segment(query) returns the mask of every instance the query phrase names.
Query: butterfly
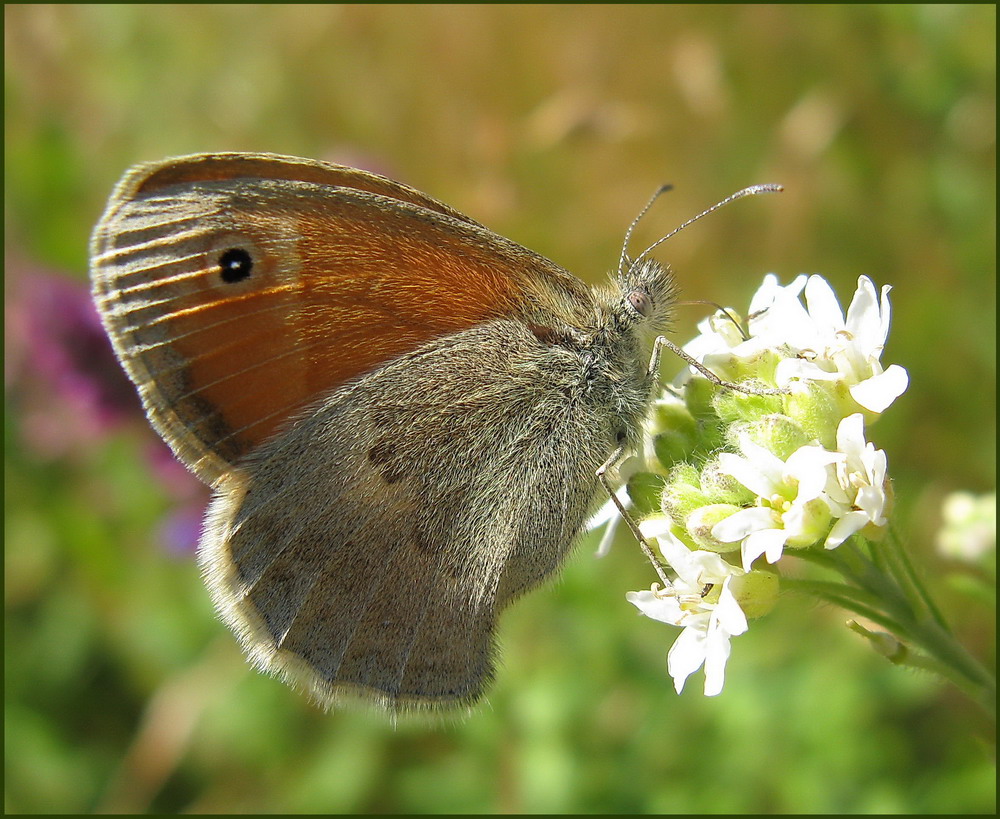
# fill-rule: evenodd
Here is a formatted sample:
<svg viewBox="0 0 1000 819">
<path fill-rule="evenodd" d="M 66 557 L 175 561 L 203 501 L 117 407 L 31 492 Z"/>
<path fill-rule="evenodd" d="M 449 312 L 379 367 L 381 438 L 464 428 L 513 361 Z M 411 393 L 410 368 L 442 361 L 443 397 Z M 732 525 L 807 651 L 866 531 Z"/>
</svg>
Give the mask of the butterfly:
<svg viewBox="0 0 1000 819">
<path fill-rule="evenodd" d="M 181 461 L 214 490 L 199 548 L 199 563 L 217 609 L 257 668 L 277 674 L 326 707 L 355 696 L 392 710 L 470 705 L 481 697 L 494 677 L 497 617 L 507 605 L 556 574 L 600 499 L 603 470 L 638 441 L 656 385 L 655 348 L 669 322 L 676 292 L 670 270 L 647 255 L 625 257 L 610 282 L 592 288 L 553 262 L 501 236 L 424 193 L 370 172 L 313 160 L 267 154 L 215 153 L 168 159 L 130 169 L 115 189 L 91 239 L 93 296 L 118 357 L 142 398 L 149 420 Z"/>
</svg>

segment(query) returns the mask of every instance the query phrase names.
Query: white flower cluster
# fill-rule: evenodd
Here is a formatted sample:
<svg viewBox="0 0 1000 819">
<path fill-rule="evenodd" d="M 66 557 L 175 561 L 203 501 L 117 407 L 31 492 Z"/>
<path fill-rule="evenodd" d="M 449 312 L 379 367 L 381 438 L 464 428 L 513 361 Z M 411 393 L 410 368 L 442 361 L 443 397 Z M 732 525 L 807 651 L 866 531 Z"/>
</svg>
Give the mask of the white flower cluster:
<svg viewBox="0 0 1000 819">
<path fill-rule="evenodd" d="M 663 516 L 641 524 L 641 532 L 654 541 L 676 578 L 668 587 L 628 593 L 627 597 L 644 615 L 684 629 L 668 654 L 668 670 L 679 693 L 687 677 L 704 664 L 706 696 L 721 692 L 730 638 L 747 630 L 747 618 L 762 615 L 775 604 L 778 574 L 757 562 L 777 563 L 786 549 L 835 548 L 857 532 L 876 541 L 885 530 L 892 496 L 885 453 L 865 440 L 865 422 L 878 417 L 907 387 L 907 372 L 897 364 L 883 369 L 880 359 L 889 329 L 888 285 L 879 294 L 869 278 L 861 277 L 845 319 L 830 285 L 819 276 L 801 277 L 785 288 L 770 274 L 752 299 L 746 335 L 730 313 L 721 311 L 698 326 L 702 333 L 683 349 L 728 382 L 752 382 L 785 390 L 781 396 L 712 389 L 713 421 L 705 422 L 704 404 L 692 411 L 705 435 L 701 469 L 677 459 L 663 493 Z M 692 367 L 677 382 L 690 409 L 709 383 Z M 657 451 L 656 444 L 647 442 L 647 451 Z"/>
<path fill-rule="evenodd" d="M 700 335 L 683 347 L 686 352 L 713 371 L 726 377 L 762 377 L 762 373 L 754 371 L 767 354 L 778 353 L 773 382 L 780 387 L 818 381 L 839 382 L 847 387 L 851 397 L 861 409 L 877 414 L 885 410 L 907 388 L 908 378 L 906 370 L 895 364 L 883 370 L 880 359 L 890 326 L 891 312 L 888 296 L 891 286 L 884 286 L 879 294 L 869 277 L 859 277 L 858 287 L 845 318 L 831 287 L 822 277 L 801 275 L 788 286 L 781 286 L 774 274 L 768 274 L 751 300 L 748 321 L 749 331 L 747 339 L 729 315 L 719 312 L 699 324 Z M 698 372 L 692 369 L 681 375 L 682 382 Z M 804 292 L 805 306 L 799 301 Z"/>
</svg>

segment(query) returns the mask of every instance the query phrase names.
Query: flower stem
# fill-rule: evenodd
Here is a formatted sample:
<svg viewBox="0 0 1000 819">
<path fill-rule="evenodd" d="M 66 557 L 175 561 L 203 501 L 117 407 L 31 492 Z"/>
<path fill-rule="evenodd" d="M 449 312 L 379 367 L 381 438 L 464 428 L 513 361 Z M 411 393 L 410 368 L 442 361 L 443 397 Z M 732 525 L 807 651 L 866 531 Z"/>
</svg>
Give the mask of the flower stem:
<svg viewBox="0 0 1000 819">
<path fill-rule="evenodd" d="M 856 613 L 885 628 L 899 640 L 917 647 L 923 653 L 911 654 L 897 663 L 936 672 L 955 683 L 991 715 L 995 716 L 995 678 L 957 640 L 917 576 L 898 539 L 894 535 L 889 549 L 880 549 L 878 544 L 868 544 L 859 538 L 852 539 L 833 552 L 799 552 L 797 556 L 837 572 L 845 582 L 782 579 L 783 586 L 807 593 Z"/>
<path fill-rule="evenodd" d="M 832 582 L 782 578 L 782 587 L 807 594 L 833 604 L 860 615 L 890 630 L 899 629 L 899 624 L 876 608 L 879 601 L 872 595 L 859 589 L 842 584 Z"/>
<path fill-rule="evenodd" d="M 899 563 L 903 574 L 908 582 L 919 596 L 928 612 L 940 628 L 950 633 L 950 629 L 940 611 L 930 596 L 929 592 L 921 581 L 906 550 L 904 549 L 896 527 L 890 523 L 889 538 L 892 548 L 890 553 Z"/>
</svg>

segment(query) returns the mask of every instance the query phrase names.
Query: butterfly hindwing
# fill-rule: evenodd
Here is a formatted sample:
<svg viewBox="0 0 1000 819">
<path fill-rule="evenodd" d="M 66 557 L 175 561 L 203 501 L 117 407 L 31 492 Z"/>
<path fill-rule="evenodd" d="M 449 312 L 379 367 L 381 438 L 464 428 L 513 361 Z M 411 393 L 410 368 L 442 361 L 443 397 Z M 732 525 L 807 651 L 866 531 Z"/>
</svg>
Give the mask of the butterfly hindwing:
<svg viewBox="0 0 1000 819">
<path fill-rule="evenodd" d="M 203 567 L 218 608 L 260 668 L 280 673 L 327 705 L 345 694 L 358 694 L 391 707 L 446 705 L 476 700 L 492 676 L 495 622 L 500 609 L 556 571 L 591 507 L 597 488 L 595 471 L 613 446 L 607 411 L 584 400 L 567 403 L 559 351 L 545 346 L 520 322 L 497 320 L 429 343 L 334 392 L 265 445 L 219 486 L 202 552 Z M 523 365 L 541 354 L 553 356 L 544 378 Z"/>
</svg>

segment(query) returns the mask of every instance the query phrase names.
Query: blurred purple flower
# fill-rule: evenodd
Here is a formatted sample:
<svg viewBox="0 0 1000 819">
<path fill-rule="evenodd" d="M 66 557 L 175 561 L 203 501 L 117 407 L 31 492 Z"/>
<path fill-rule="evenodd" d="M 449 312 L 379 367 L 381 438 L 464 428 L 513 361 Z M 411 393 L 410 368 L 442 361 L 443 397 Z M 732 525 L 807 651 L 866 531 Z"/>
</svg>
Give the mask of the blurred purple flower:
<svg viewBox="0 0 1000 819">
<path fill-rule="evenodd" d="M 55 275 L 35 272 L 23 266 L 8 263 L 6 267 L 8 281 L 13 281 L 5 306 L 5 380 L 9 395 L 22 415 L 24 435 L 37 454 L 50 457 L 60 455 L 72 446 L 70 442 L 91 439 L 143 413 L 136 392 L 117 362 L 86 285 Z"/>
<path fill-rule="evenodd" d="M 204 516 L 204 504 L 190 504 L 183 504 L 168 512 L 161 521 L 158 528 L 157 539 L 162 549 L 169 555 L 179 557 L 189 557 L 194 553 L 201 535 Z"/>
<path fill-rule="evenodd" d="M 52 273 L 42 272 L 32 265 L 6 259 L 5 350 L 5 384 L 9 401 L 18 415 L 21 435 L 28 449 L 38 458 L 49 460 L 70 456 L 131 424 L 148 431 L 138 394 L 118 363 L 85 283 Z M 161 542 L 170 554 L 193 553 L 200 526 L 191 522 L 202 517 L 209 490 L 178 462 L 165 444 L 151 436 L 146 458 L 150 470 L 178 505 L 161 525 Z"/>
</svg>

